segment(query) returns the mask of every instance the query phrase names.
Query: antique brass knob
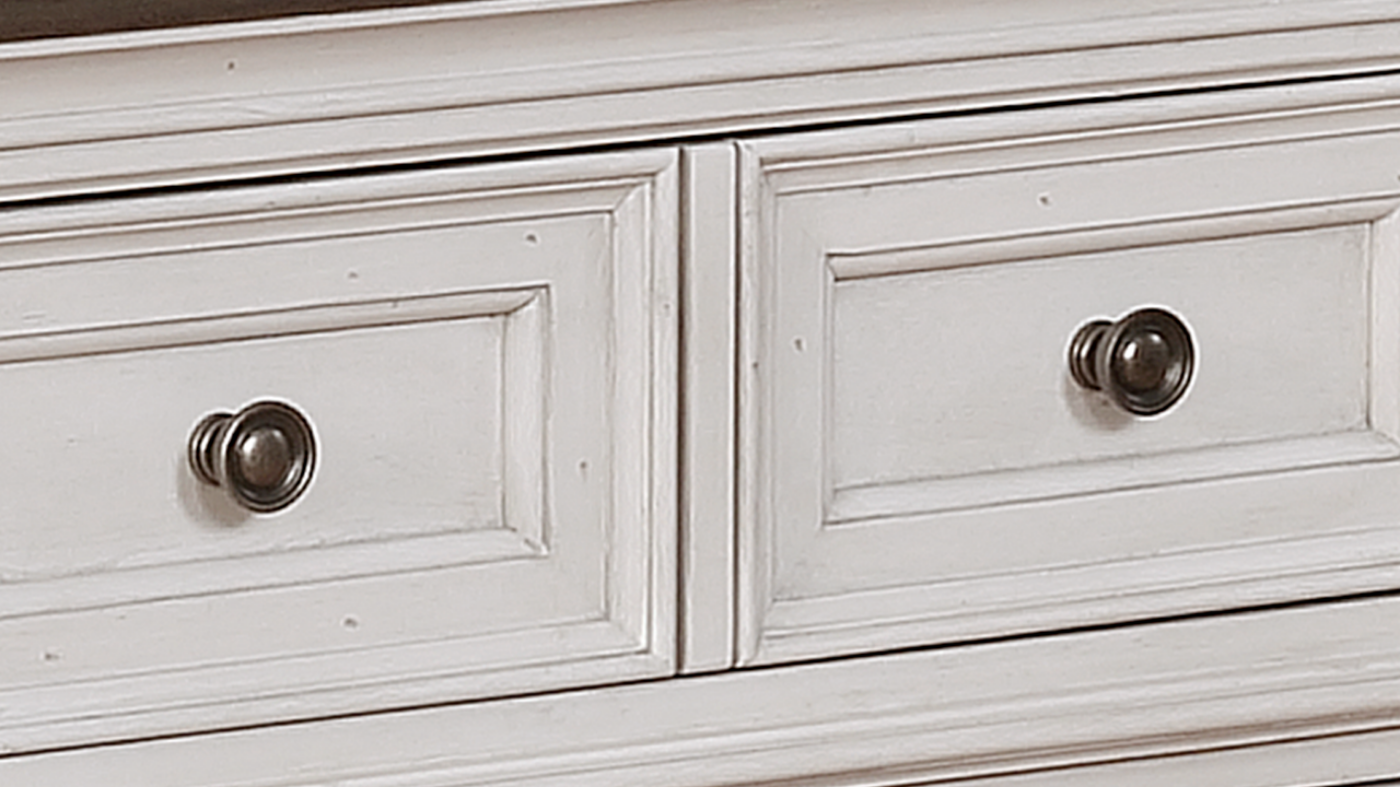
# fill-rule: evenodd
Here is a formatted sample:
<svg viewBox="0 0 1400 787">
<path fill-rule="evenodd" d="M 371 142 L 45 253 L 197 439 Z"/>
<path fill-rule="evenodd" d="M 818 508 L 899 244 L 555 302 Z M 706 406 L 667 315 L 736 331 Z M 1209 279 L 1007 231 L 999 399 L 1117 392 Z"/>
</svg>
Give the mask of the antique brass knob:
<svg viewBox="0 0 1400 787">
<path fill-rule="evenodd" d="M 1162 413 L 1178 402 L 1188 389 L 1195 367 L 1195 347 L 1189 329 L 1179 317 L 1164 309 L 1148 307 L 1135 310 L 1115 321 L 1096 319 L 1080 327 L 1074 336 L 1069 349 L 1069 367 L 1074 380 L 1084 388 L 1102 391 L 1120 408 L 1134 415 L 1147 416 Z"/>
<path fill-rule="evenodd" d="M 235 503 L 255 513 L 272 513 L 287 507 L 300 497 L 311 481 L 316 461 L 315 437 L 308 419 L 291 405 L 276 401 L 260 401 L 248 405 L 237 413 L 217 412 L 205 416 L 192 430 L 188 444 L 188 461 L 195 475 L 205 483 L 223 488 Z"/>
</svg>

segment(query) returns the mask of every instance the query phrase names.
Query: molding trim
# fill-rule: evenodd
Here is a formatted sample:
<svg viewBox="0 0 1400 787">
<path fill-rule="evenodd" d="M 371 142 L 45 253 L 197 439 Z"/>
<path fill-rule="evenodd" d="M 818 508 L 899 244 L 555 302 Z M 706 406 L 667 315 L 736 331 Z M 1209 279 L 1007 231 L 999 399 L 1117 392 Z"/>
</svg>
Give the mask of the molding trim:
<svg viewBox="0 0 1400 787">
<path fill-rule="evenodd" d="M 145 48 L 293 33 L 359 29 L 456 20 L 566 8 L 619 5 L 651 0 L 458 0 L 454 2 L 435 2 L 431 0 L 411 0 L 420 4 L 396 7 L 388 3 L 380 7 L 345 12 L 322 11 L 254 20 L 202 23 L 181 27 L 144 28 L 84 35 L 80 38 L 42 39 L 17 39 L 4 51 L 0 51 L 0 61 L 9 57 L 41 56 L 51 53 L 65 54 Z M 204 14 L 218 14 L 219 1 L 205 3 Z M 336 5 L 335 0 L 322 0 L 326 6 Z M 274 13 L 283 14 L 285 9 L 276 9 Z M 91 3 L 101 8 L 101 0 Z"/>
<path fill-rule="evenodd" d="M 1400 20 L 1389 0 L 1193 0 L 1163 11 L 1160 4 L 1101 0 L 1048 4 L 1024 0 L 992 10 L 904 0 L 769 3 L 760 10 L 738 0 L 501 0 L 0 45 L 6 106 L 0 121 L 0 201 L 458 158 L 985 107 L 1400 69 Z"/>
<path fill-rule="evenodd" d="M 547 784 L 553 787 L 706 786 L 739 784 L 906 785 L 1393 729 L 1400 714 L 1400 657 L 1392 637 L 1400 621 L 1400 598 L 1381 598 L 866 658 L 718 675 L 275 728 L 66 751 L 0 760 L 0 782 L 19 784 L 77 784 L 96 772 L 112 783 L 153 787 L 213 783 L 255 787 L 302 787 L 333 782 L 344 787 L 468 787 L 472 785 Z M 1400 775 L 1400 746 L 1369 750 L 1367 776 Z M 1313 766 L 1331 761 L 1337 772 L 1313 776 L 1328 784 L 1353 774 L 1346 759 L 1316 755 Z M 1270 763 L 1268 755 L 1252 758 L 1256 768 Z M 1326 740 L 1307 745 L 1326 752 Z"/>
</svg>

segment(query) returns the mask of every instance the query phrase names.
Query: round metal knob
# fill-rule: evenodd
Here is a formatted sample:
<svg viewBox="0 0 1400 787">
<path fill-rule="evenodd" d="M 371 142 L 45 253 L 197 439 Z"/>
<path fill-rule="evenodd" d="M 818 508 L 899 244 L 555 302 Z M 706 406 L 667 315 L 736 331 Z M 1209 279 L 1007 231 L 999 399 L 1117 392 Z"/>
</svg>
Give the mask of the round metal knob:
<svg viewBox="0 0 1400 787">
<path fill-rule="evenodd" d="M 1195 349 L 1190 331 L 1179 317 L 1161 308 L 1141 308 L 1113 321 L 1102 319 L 1090 321 L 1078 329 L 1070 345 L 1069 365 L 1072 376 L 1080 386 L 1093 390 L 1101 390 L 1120 408 L 1135 415 L 1146 416 L 1162 413 L 1178 402 L 1188 389 L 1194 371 Z"/>
<path fill-rule="evenodd" d="M 308 419 L 294 407 L 278 401 L 259 401 L 247 406 L 237 413 L 218 412 L 207 415 L 195 426 L 188 441 L 188 459 L 194 474 L 205 483 L 223 488 L 235 503 L 256 513 L 271 513 L 287 507 L 300 497 L 311 481 L 316 461 L 315 437 Z"/>
</svg>

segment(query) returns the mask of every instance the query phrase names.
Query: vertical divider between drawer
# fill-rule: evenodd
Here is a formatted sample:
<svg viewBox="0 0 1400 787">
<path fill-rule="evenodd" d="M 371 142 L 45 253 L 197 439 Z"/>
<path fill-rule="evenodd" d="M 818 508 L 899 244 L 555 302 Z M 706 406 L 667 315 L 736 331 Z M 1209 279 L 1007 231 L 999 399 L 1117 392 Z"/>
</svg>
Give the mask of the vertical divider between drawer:
<svg viewBox="0 0 1400 787">
<path fill-rule="evenodd" d="M 737 211 L 736 154 L 732 143 L 722 142 L 685 147 L 682 172 L 682 452 L 681 461 L 682 515 L 680 649 L 680 672 L 695 673 L 726 669 L 733 664 L 734 571 L 735 329 Z"/>
</svg>

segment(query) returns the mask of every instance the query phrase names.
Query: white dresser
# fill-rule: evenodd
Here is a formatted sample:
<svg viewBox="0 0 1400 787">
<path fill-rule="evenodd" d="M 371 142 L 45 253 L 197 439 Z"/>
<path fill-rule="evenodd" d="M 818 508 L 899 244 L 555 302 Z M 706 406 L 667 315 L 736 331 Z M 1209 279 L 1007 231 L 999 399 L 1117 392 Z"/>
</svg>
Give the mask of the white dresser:
<svg viewBox="0 0 1400 787">
<path fill-rule="evenodd" d="M 485 0 L 0 43 L 0 539 L 0 785 L 164 787 L 559 787 L 1203 785 L 1307 787 L 1383 784 L 1400 774 L 1400 11 L 1392 0 L 943 1 Z"/>
</svg>

